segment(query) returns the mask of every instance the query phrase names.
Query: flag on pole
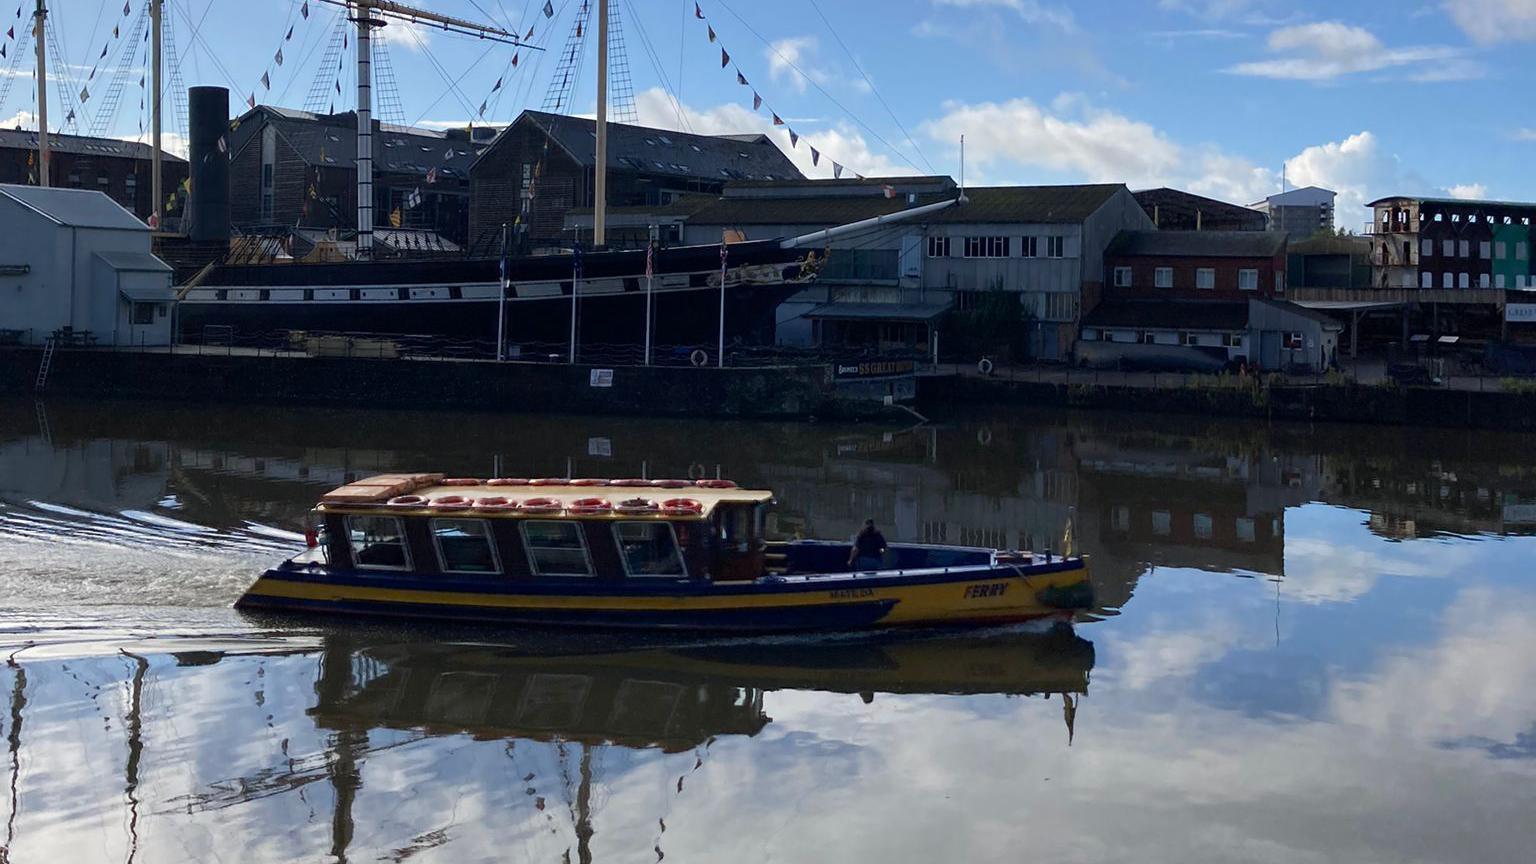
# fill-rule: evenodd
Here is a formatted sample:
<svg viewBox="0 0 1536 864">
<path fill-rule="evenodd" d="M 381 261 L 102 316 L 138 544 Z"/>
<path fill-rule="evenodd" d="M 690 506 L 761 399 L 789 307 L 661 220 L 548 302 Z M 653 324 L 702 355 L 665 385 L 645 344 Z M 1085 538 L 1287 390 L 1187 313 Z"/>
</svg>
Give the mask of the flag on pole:
<svg viewBox="0 0 1536 864">
<path fill-rule="evenodd" d="M 429 169 L 429 170 L 426 176 L 426 182 L 429 184 L 436 184 L 438 175 L 436 166 Z"/>
<path fill-rule="evenodd" d="M 647 249 L 645 275 L 650 278 L 654 272 L 653 264 L 654 260 L 655 242 L 648 244 Z"/>
<path fill-rule="evenodd" d="M 896 189 L 892 186 L 883 184 L 881 188 L 885 198 L 891 199 L 896 197 Z"/>
<path fill-rule="evenodd" d="M 547 19 L 553 17 L 555 11 L 551 0 L 547 0 L 543 7 L 543 13 Z"/>
<path fill-rule="evenodd" d="M 422 200 L 421 190 L 417 186 L 406 198 L 404 204 L 406 209 L 413 209 L 420 205 Z"/>
</svg>

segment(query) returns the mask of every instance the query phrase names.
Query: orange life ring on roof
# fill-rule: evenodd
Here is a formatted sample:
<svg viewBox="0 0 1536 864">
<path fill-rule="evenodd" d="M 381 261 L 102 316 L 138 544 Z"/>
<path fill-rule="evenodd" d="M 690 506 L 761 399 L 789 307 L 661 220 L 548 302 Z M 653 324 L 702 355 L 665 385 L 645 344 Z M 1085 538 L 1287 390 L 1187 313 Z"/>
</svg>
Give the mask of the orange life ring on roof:
<svg viewBox="0 0 1536 864">
<path fill-rule="evenodd" d="M 533 498 L 523 501 L 519 508 L 522 512 L 531 513 L 559 513 L 563 508 L 563 504 L 558 500 L 551 498 Z"/>
<path fill-rule="evenodd" d="M 685 488 L 692 485 L 691 481 L 676 479 L 659 479 L 650 481 L 650 485 L 657 488 Z"/>
<path fill-rule="evenodd" d="M 462 487 L 483 485 L 484 481 L 480 479 L 472 478 L 450 478 L 442 480 L 438 485 L 454 487 Z"/>
<path fill-rule="evenodd" d="M 403 495 L 390 499 L 387 503 L 388 506 L 401 507 L 419 507 L 426 506 L 428 502 L 427 497 L 416 495 Z"/>
<path fill-rule="evenodd" d="M 569 504 L 568 508 L 572 513 L 585 514 L 605 513 L 612 510 L 612 505 L 608 500 L 600 498 L 584 498 L 574 500 Z"/>
<path fill-rule="evenodd" d="M 660 511 L 660 505 L 653 500 L 642 498 L 635 498 L 622 501 L 616 504 L 614 508 L 618 513 L 633 515 L 654 514 Z"/>
<path fill-rule="evenodd" d="M 473 509 L 477 510 L 497 512 L 515 510 L 518 506 L 517 502 L 504 497 L 495 496 L 477 499 L 473 503 Z"/>
<path fill-rule="evenodd" d="M 538 478 L 527 481 L 527 485 L 536 487 L 549 486 L 560 486 L 567 485 L 569 481 L 564 478 Z"/>
<path fill-rule="evenodd" d="M 495 478 L 487 481 L 487 485 L 495 487 L 514 486 L 524 486 L 529 485 L 530 480 L 526 478 Z"/>
<path fill-rule="evenodd" d="M 429 507 L 445 509 L 465 509 L 471 507 L 473 503 L 468 497 L 460 495 L 449 495 L 431 499 L 429 503 Z"/>
<path fill-rule="evenodd" d="M 717 489 L 731 489 L 738 488 L 738 484 L 731 480 L 717 479 L 705 479 L 694 482 L 698 488 Z"/>
<path fill-rule="evenodd" d="M 634 478 L 609 481 L 608 485 L 615 487 L 651 487 L 652 481 L 646 479 Z"/>
<path fill-rule="evenodd" d="M 569 485 L 575 487 L 581 487 L 604 486 L 609 485 L 609 481 L 605 479 L 589 478 L 582 478 L 580 479 L 574 479 L 569 481 Z"/>
<path fill-rule="evenodd" d="M 682 498 L 675 498 L 663 501 L 661 507 L 663 514 L 671 516 L 681 516 L 698 515 L 703 512 L 703 504 L 696 499 Z"/>
</svg>

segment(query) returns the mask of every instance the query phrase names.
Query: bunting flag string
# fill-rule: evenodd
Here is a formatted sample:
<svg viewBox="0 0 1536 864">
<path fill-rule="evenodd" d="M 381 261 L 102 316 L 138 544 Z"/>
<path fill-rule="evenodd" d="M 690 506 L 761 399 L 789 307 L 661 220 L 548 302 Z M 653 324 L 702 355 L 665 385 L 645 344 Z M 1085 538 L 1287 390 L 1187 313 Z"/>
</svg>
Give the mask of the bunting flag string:
<svg viewBox="0 0 1536 864">
<path fill-rule="evenodd" d="M 706 36 L 708 43 L 719 45 L 721 68 L 734 67 L 737 84 L 750 89 L 752 93 L 752 112 L 759 112 L 766 107 L 772 127 L 784 127 L 788 135 L 791 150 L 797 149 L 802 137 L 769 105 L 751 84 L 738 64 L 734 63 L 719 34 L 696 0 L 693 17 L 706 22 Z M 843 164 L 829 158 L 833 179 L 840 179 L 847 170 Z M 806 142 L 813 167 L 819 167 L 822 151 Z M 867 179 L 862 173 L 850 172 L 859 180 Z"/>
<path fill-rule="evenodd" d="M 258 80 L 264 92 L 270 92 L 272 87 L 272 74 L 275 68 L 282 68 L 285 63 L 285 56 L 283 50 L 283 45 L 291 41 L 295 33 L 296 24 L 290 23 L 272 56 L 272 65 L 265 69 Z M 310 18 L 308 0 L 304 0 L 299 10 L 300 18 L 306 21 Z M 246 101 L 249 108 L 254 109 L 256 105 L 254 87 Z M 346 49 L 346 36 L 343 32 L 343 49 Z M 337 92 L 340 93 L 339 77 L 336 82 Z M 331 111 L 334 113 L 334 103 Z"/>
</svg>

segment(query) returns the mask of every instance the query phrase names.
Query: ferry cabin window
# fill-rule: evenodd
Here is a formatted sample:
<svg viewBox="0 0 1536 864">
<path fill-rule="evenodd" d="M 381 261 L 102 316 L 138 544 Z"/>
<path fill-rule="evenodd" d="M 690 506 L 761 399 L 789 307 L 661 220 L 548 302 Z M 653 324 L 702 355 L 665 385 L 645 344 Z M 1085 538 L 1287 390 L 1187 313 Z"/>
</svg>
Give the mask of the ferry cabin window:
<svg viewBox="0 0 1536 864">
<path fill-rule="evenodd" d="M 347 516 L 348 534 L 354 565 L 358 567 L 397 569 L 409 569 L 410 562 L 401 521 L 396 517 L 374 516 Z"/>
<path fill-rule="evenodd" d="M 613 525 L 613 530 L 628 577 L 686 577 L 686 571 L 671 524 L 664 522 L 624 522 Z"/>
<path fill-rule="evenodd" d="M 593 572 L 581 527 L 577 522 L 561 521 L 529 520 L 520 525 L 532 570 L 537 576 L 592 576 Z"/>
<path fill-rule="evenodd" d="M 431 519 L 430 524 L 442 571 L 449 573 L 501 573 L 487 522 L 481 519 Z"/>
</svg>

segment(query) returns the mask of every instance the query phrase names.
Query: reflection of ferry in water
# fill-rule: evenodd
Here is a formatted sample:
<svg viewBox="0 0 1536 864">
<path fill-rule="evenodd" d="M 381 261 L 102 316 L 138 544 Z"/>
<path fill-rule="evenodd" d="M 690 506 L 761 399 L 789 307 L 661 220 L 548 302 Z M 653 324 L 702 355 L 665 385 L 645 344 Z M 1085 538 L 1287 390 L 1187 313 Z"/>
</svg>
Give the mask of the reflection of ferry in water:
<svg viewBox="0 0 1536 864">
<path fill-rule="evenodd" d="M 1061 695 L 1067 704 L 1086 690 L 1094 660 L 1093 644 L 1067 631 L 1032 633 L 1011 630 L 984 634 L 932 632 L 826 641 L 731 642 L 572 654 L 544 653 L 521 646 L 430 642 L 352 643 L 340 636 L 327 640 L 315 718 L 322 727 L 362 731 L 375 727 L 423 730 L 430 734 L 467 734 L 474 737 L 574 741 L 678 752 L 723 735 L 754 735 L 771 721 L 764 708 L 764 693 L 780 689 L 857 693 L 871 699 L 875 693 Z"/>
</svg>

